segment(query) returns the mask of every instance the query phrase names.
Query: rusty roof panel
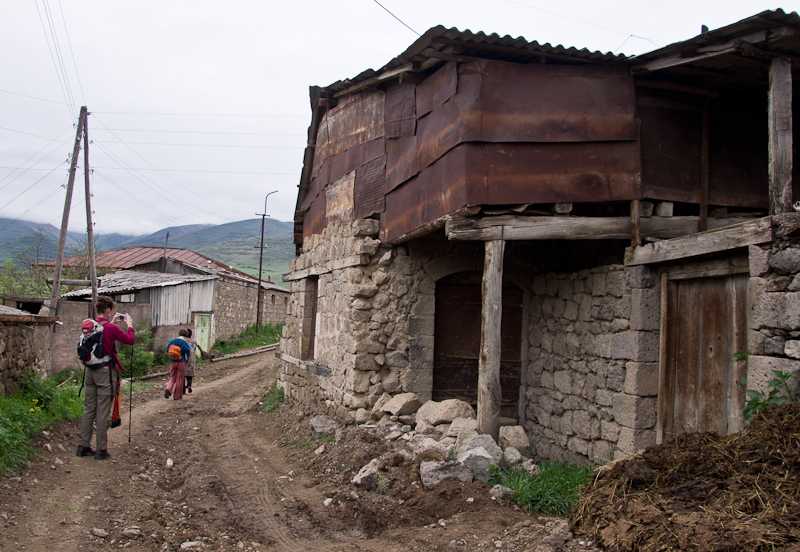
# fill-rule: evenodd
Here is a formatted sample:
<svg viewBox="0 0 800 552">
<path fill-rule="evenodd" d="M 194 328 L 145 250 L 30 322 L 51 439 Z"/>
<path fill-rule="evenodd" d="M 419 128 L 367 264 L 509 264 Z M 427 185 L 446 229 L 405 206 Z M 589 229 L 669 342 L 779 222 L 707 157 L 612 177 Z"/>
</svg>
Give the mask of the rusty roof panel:
<svg viewBox="0 0 800 552">
<path fill-rule="evenodd" d="M 576 142 L 626 140 L 637 140 L 637 131 L 634 114 L 634 93 L 631 79 L 625 67 L 614 66 L 521 65 L 487 60 L 480 62 L 482 78 L 481 82 L 482 142 Z"/>
<path fill-rule="evenodd" d="M 316 176 L 312 181 L 302 204 L 301 209 L 305 210 L 321 192 L 327 184 L 338 179 L 368 162 L 378 158 L 385 154 L 385 146 L 383 137 L 363 144 L 358 145 L 325 160 Z"/>
<path fill-rule="evenodd" d="M 385 183 L 385 192 L 389 192 L 393 189 L 412 177 L 418 172 L 417 165 L 417 136 L 410 136 L 391 140 L 387 140 L 386 146 L 387 156 L 387 161 Z"/>
<path fill-rule="evenodd" d="M 384 211 L 384 186 L 386 163 L 385 155 L 363 165 L 356 170 L 354 188 L 354 216 L 357 220 Z"/>
<path fill-rule="evenodd" d="M 433 74 L 428 77 L 416 87 L 416 111 L 417 117 L 421 117 L 428 113 L 445 102 L 457 92 L 458 74 L 456 62 L 451 61 L 447 63 Z"/>
<path fill-rule="evenodd" d="M 510 143 L 501 144 L 473 143 L 459 145 L 404 184 L 386 195 L 385 215 L 381 217 L 380 240 L 391 241 L 464 206 L 567 202 L 595 202 L 629 200 L 641 197 L 641 187 L 637 142 L 616 142 L 562 143 L 540 144 Z"/>
<path fill-rule="evenodd" d="M 353 147 L 366 143 L 384 136 L 384 93 L 380 91 L 364 91 L 343 98 L 338 105 L 326 113 L 322 119 L 317 136 L 313 176 L 318 172 L 323 161 Z"/>
<path fill-rule="evenodd" d="M 319 234 L 327 227 L 326 206 L 326 194 L 320 194 L 309 207 L 306 212 L 304 218 L 302 235 L 304 239 L 314 234 Z"/>
<path fill-rule="evenodd" d="M 386 90 L 384 115 L 385 119 L 385 135 L 386 139 L 412 136 L 416 133 L 416 116 L 415 93 L 416 87 L 412 84 L 402 84 L 391 87 Z"/>
</svg>

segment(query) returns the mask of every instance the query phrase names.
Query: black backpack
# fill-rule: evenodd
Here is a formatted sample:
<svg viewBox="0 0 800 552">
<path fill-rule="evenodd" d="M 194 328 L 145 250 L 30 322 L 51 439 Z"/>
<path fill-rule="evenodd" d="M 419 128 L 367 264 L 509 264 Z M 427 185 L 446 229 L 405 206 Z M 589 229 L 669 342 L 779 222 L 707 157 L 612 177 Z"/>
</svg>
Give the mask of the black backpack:
<svg viewBox="0 0 800 552">
<path fill-rule="evenodd" d="M 103 333 L 103 325 L 93 319 L 88 319 L 83 321 L 82 326 L 82 333 L 78 341 L 77 351 L 80 361 L 87 367 L 93 369 L 108 364 L 112 356 L 105 354 L 102 341 Z"/>
</svg>

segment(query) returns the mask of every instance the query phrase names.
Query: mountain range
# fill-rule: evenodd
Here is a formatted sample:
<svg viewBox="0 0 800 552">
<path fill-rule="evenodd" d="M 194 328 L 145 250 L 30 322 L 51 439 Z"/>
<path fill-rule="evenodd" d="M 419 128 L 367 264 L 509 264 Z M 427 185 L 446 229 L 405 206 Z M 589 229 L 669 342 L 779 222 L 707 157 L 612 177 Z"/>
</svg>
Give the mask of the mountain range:
<svg viewBox="0 0 800 552">
<path fill-rule="evenodd" d="M 164 247 L 165 241 L 169 247 L 190 249 L 252 275 L 258 276 L 261 236 L 261 219 L 256 218 L 219 225 L 190 225 L 170 227 L 148 235 L 136 236 L 117 234 L 95 234 L 95 250 L 102 251 L 140 246 Z M 13 263 L 22 265 L 33 262 L 40 262 L 55 259 L 60 230 L 49 224 L 0 218 L 0 264 L 10 259 Z M 280 275 L 289 271 L 289 262 L 295 255 L 293 240 L 293 223 L 279 221 L 268 218 L 264 220 L 264 242 L 262 262 L 262 274 L 264 278 L 273 275 L 272 280 L 281 283 Z M 87 234 L 78 232 L 68 232 L 64 256 L 71 256 L 86 248 Z"/>
</svg>

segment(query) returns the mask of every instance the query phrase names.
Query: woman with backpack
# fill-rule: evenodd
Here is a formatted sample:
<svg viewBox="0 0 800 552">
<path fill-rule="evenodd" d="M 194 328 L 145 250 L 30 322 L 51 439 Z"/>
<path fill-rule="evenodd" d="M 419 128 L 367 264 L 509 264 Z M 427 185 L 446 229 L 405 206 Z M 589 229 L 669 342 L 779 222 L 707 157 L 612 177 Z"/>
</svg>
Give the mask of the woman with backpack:
<svg viewBox="0 0 800 552">
<path fill-rule="evenodd" d="M 110 413 L 114 398 L 114 392 L 118 384 L 120 371 L 125 371 L 116 354 L 116 340 L 129 345 L 134 345 L 135 335 L 132 319 L 129 314 L 116 313 L 116 303 L 108 296 L 98 296 L 95 307 L 98 316 L 95 321 L 102 326 L 102 340 L 103 350 L 109 360 L 101 364 L 86 368 L 84 374 L 85 400 L 81 423 L 79 442 L 76 455 L 80 457 L 94 454 L 95 459 L 108 459 L 110 455 L 107 450 L 107 435 Z M 93 426 L 96 426 L 96 451 L 90 448 L 93 432 Z M 125 321 L 128 331 L 123 331 L 114 322 Z"/>
<path fill-rule="evenodd" d="M 170 369 L 170 377 L 166 385 L 164 396 L 167 400 L 171 395 L 174 400 L 181 399 L 183 395 L 186 365 L 191 355 L 191 348 L 184 338 L 189 336 L 186 329 L 181 329 L 178 336 L 167 344 L 166 351 L 169 359 Z"/>
</svg>

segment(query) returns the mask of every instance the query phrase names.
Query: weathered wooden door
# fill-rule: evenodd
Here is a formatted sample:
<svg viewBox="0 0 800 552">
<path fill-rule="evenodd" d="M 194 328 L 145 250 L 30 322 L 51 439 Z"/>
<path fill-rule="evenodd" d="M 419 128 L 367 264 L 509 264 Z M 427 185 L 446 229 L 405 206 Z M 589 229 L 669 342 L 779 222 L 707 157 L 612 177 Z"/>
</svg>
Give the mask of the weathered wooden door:
<svg viewBox="0 0 800 552">
<path fill-rule="evenodd" d="M 746 392 L 739 387 L 739 382 L 746 374 L 746 362 L 736 360 L 735 353 L 745 351 L 747 346 L 747 275 L 733 275 L 719 278 L 700 278 L 672 281 L 665 277 L 661 292 L 666 294 L 666 301 L 662 302 L 662 339 L 657 438 L 658 442 L 671 440 L 676 434 L 713 431 L 722 435 L 741 430 Z"/>
<path fill-rule="evenodd" d="M 456 398 L 477 406 L 478 382 L 478 363 L 481 339 L 481 288 L 479 284 L 441 281 L 436 285 L 433 384 L 432 397 L 434 401 Z M 502 403 L 500 416 L 517 419 L 520 382 L 521 353 L 522 303 L 523 292 L 518 288 L 504 285 L 501 330 L 501 363 L 500 370 Z"/>
<path fill-rule="evenodd" d="M 197 313 L 195 316 L 196 340 L 198 344 L 204 351 L 208 351 L 211 345 L 210 341 L 211 331 L 211 314 L 201 314 Z"/>
</svg>

